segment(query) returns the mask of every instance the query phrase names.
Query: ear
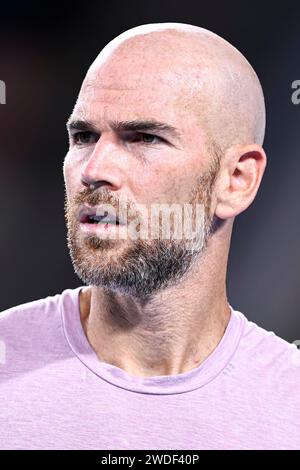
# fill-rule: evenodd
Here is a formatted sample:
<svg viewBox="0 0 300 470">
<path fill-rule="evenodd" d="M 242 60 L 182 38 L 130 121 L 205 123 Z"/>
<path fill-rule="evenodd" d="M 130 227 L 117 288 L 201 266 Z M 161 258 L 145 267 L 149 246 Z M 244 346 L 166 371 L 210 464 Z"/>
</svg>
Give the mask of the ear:
<svg viewBox="0 0 300 470">
<path fill-rule="evenodd" d="M 256 144 L 242 146 L 234 146 L 228 149 L 221 160 L 221 166 L 219 174 L 218 182 L 216 186 L 216 206 L 215 213 L 219 218 L 224 219 L 234 217 L 248 208 L 253 201 L 256 195 L 264 173 L 267 161 L 266 155 L 262 147 Z"/>
</svg>

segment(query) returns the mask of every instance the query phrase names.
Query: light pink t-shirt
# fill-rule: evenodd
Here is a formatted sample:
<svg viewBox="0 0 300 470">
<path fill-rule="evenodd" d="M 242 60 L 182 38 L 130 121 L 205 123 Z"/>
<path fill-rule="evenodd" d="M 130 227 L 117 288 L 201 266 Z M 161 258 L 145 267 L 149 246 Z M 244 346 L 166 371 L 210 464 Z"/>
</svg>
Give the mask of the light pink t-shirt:
<svg viewBox="0 0 300 470">
<path fill-rule="evenodd" d="M 87 340 L 81 325 L 79 309 L 79 291 L 82 287 L 68 289 L 59 294 L 18 306 L 2 312 L 0 318 L 0 449 L 165 449 L 177 449 L 300 449 L 300 353 L 295 346 L 249 321 L 242 313 L 231 308 L 231 317 L 223 338 L 215 350 L 199 367 L 179 375 L 144 378 L 132 376 L 118 367 L 99 361 Z"/>
</svg>

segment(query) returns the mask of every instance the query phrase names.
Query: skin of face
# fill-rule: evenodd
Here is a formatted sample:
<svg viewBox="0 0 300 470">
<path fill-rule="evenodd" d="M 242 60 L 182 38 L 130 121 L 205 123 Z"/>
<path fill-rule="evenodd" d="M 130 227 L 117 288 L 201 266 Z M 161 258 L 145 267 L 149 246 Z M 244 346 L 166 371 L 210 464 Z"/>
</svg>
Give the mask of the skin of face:
<svg viewBox="0 0 300 470">
<path fill-rule="evenodd" d="M 251 204 L 258 190 L 266 164 L 266 156 L 261 146 L 265 128 L 265 115 L 262 91 L 255 73 L 244 57 L 231 45 L 211 32 L 190 25 L 162 24 L 135 28 L 113 40 L 98 56 L 88 71 L 69 121 L 70 147 L 64 162 L 64 175 L 66 190 L 66 214 L 71 255 L 76 272 L 90 286 L 81 292 L 81 313 L 83 328 L 100 359 L 118 366 L 133 374 L 148 376 L 183 372 L 202 362 L 218 344 L 229 321 L 229 312 L 225 285 L 228 254 L 234 218 Z M 79 205 L 83 203 L 91 205 L 109 203 L 115 206 L 122 196 L 134 211 L 140 203 L 147 208 L 156 203 L 202 203 L 205 209 L 205 220 L 201 235 L 204 242 L 190 255 L 184 240 L 174 242 L 103 239 L 82 233 L 77 218 Z M 138 130 L 129 130 L 119 123 L 140 123 Z M 154 130 L 141 127 L 141 123 L 160 123 Z M 129 282 L 132 271 L 136 282 Z"/>
</svg>

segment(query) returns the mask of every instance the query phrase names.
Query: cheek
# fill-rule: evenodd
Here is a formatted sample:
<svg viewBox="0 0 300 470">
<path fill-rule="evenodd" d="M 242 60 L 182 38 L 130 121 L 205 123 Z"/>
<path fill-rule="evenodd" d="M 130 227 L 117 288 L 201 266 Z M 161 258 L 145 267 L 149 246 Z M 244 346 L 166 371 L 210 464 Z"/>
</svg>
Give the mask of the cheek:
<svg viewBox="0 0 300 470">
<path fill-rule="evenodd" d="M 71 159 L 69 154 L 67 154 L 64 161 L 63 167 L 63 171 L 65 186 L 66 192 L 68 197 L 73 193 L 75 188 L 76 188 L 78 175 L 78 171 L 75 166 L 73 160 Z"/>
<path fill-rule="evenodd" d="M 190 188 L 191 188 L 191 176 L 187 174 L 185 170 L 172 166 L 162 165 L 156 168 L 147 169 L 147 171 L 141 172 L 139 175 L 135 174 L 134 177 L 135 196 L 138 201 L 152 203 L 159 203 L 163 202 L 168 203 L 175 203 L 188 201 Z"/>
<path fill-rule="evenodd" d="M 191 188 L 193 182 L 195 177 L 195 171 L 190 171 L 189 167 L 182 165 L 173 166 L 173 165 L 160 171 L 158 175 L 158 180 L 162 198 L 170 202 L 179 203 L 188 201 Z"/>
</svg>

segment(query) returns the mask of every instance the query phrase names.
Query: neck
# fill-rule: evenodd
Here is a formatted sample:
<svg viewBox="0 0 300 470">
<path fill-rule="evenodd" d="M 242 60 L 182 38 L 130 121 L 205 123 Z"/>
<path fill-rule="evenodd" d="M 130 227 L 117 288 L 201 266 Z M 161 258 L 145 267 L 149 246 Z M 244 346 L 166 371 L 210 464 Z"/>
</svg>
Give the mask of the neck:
<svg viewBox="0 0 300 470">
<path fill-rule="evenodd" d="M 146 300 L 139 299 L 98 287 L 89 287 L 81 291 L 80 298 L 81 319 L 85 333 L 99 360 L 117 366 L 132 375 L 147 377 L 161 375 L 172 375 L 186 372 L 200 365 L 214 350 L 222 338 L 230 318 L 230 308 L 227 301 L 225 282 L 226 272 L 226 255 L 216 263 L 211 259 L 210 250 L 206 250 L 199 263 L 190 275 L 181 283 L 157 293 Z"/>
</svg>

